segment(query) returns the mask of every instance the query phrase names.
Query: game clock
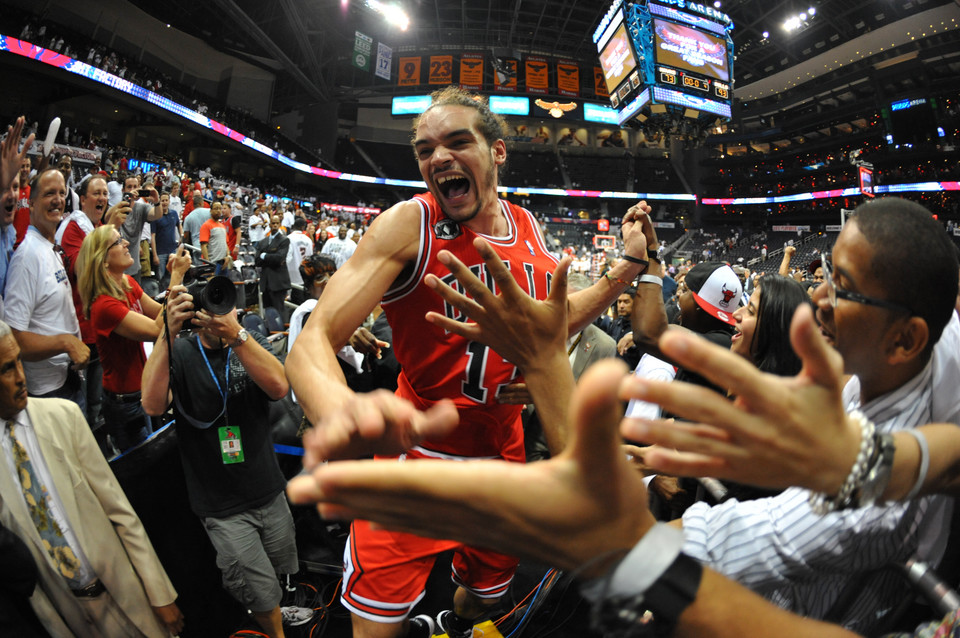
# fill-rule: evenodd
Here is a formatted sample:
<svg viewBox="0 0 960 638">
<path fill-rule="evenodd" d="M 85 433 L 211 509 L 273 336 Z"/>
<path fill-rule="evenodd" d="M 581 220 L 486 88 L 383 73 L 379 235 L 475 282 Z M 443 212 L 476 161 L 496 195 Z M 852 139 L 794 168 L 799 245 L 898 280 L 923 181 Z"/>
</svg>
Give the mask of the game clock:
<svg viewBox="0 0 960 638">
<path fill-rule="evenodd" d="M 682 82 L 683 86 L 686 88 L 694 89 L 699 91 L 708 92 L 710 91 L 710 81 L 708 80 L 685 74 L 681 74 Z"/>
</svg>

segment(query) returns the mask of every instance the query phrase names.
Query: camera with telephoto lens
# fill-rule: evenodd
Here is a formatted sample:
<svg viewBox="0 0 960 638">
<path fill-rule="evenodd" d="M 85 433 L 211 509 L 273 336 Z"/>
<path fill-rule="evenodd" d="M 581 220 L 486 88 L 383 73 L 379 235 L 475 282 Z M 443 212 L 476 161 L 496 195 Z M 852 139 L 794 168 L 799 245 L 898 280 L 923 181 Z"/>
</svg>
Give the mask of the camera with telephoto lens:
<svg viewBox="0 0 960 638">
<path fill-rule="evenodd" d="M 198 312 L 202 310 L 211 315 L 226 315 L 236 307 L 237 293 L 234 284 L 228 277 L 221 275 L 211 276 L 215 270 L 215 266 L 209 265 L 191 267 L 184 275 L 183 282 L 187 292 L 193 297 L 194 310 Z M 197 327 L 191 320 L 183 325 L 184 330 L 193 329 Z"/>
</svg>

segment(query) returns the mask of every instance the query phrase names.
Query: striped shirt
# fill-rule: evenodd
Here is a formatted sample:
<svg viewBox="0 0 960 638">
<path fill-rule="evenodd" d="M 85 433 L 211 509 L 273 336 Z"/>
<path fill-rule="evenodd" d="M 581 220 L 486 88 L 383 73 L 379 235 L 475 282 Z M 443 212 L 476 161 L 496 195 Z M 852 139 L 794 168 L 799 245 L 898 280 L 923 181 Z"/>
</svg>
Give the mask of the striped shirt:
<svg viewBox="0 0 960 638">
<path fill-rule="evenodd" d="M 816 618 L 832 617 L 852 630 L 867 634 L 898 603 L 908 589 L 890 563 L 901 562 L 915 554 L 935 566 L 942 557 L 952 500 L 941 496 L 924 497 L 913 501 L 832 513 L 822 517 L 813 513 L 808 504 L 809 490 L 792 487 L 777 496 L 743 503 L 733 500 L 714 507 L 701 503 L 695 504 L 682 516 L 685 539 L 684 552 L 792 612 Z M 899 388 L 860 406 L 858 384 L 848 384 L 843 393 L 847 411 L 859 408 L 877 425 L 878 431 L 889 432 L 915 427 L 930 422 L 933 390 L 933 366 L 928 364 L 923 371 Z M 831 611 L 842 595 L 849 594 L 850 599 L 838 613 Z"/>
</svg>

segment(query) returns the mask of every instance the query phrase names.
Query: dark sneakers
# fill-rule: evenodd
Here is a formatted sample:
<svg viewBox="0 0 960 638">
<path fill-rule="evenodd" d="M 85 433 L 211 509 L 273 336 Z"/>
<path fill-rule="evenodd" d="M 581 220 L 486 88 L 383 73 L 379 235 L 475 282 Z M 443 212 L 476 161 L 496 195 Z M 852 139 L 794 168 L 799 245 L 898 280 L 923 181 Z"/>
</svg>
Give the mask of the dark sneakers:
<svg viewBox="0 0 960 638">
<path fill-rule="evenodd" d="M 436 620 L 437 628 L 441 633 L 445 633 L 449 638 L 473 638 L 473 619 L 464 619 L 458 616 L 451 610 L 446 610 L 439 613 Z"/>
<path fill-rule="evenodd" d="M 429 638 L 435 634 L 436 630 L 436 626 L 433 618 L 426 614 L 422 614 L 408 620 L 409 628 L 406 638 Z"/>
</svg>

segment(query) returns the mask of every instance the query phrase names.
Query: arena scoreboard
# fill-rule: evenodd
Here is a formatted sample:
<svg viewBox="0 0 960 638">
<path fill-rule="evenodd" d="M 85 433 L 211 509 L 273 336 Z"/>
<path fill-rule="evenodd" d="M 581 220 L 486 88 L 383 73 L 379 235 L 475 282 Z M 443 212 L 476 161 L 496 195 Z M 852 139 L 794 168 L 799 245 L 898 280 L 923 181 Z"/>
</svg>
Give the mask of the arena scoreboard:
<svg viewBox="0 0 960 638">
<path fill-rule="evenodd" d="M 683 122 L 683 118 L 711 125 L 730 119 L 733 83 L 733 23 L 727 15 L 712 6 L 680 0 L 641 0 L 635 3 L 615 0 L 593 34 L 612 107 L 617 110 L 619 124 L 637 126 L 651 119 Z"/>
</svg>

